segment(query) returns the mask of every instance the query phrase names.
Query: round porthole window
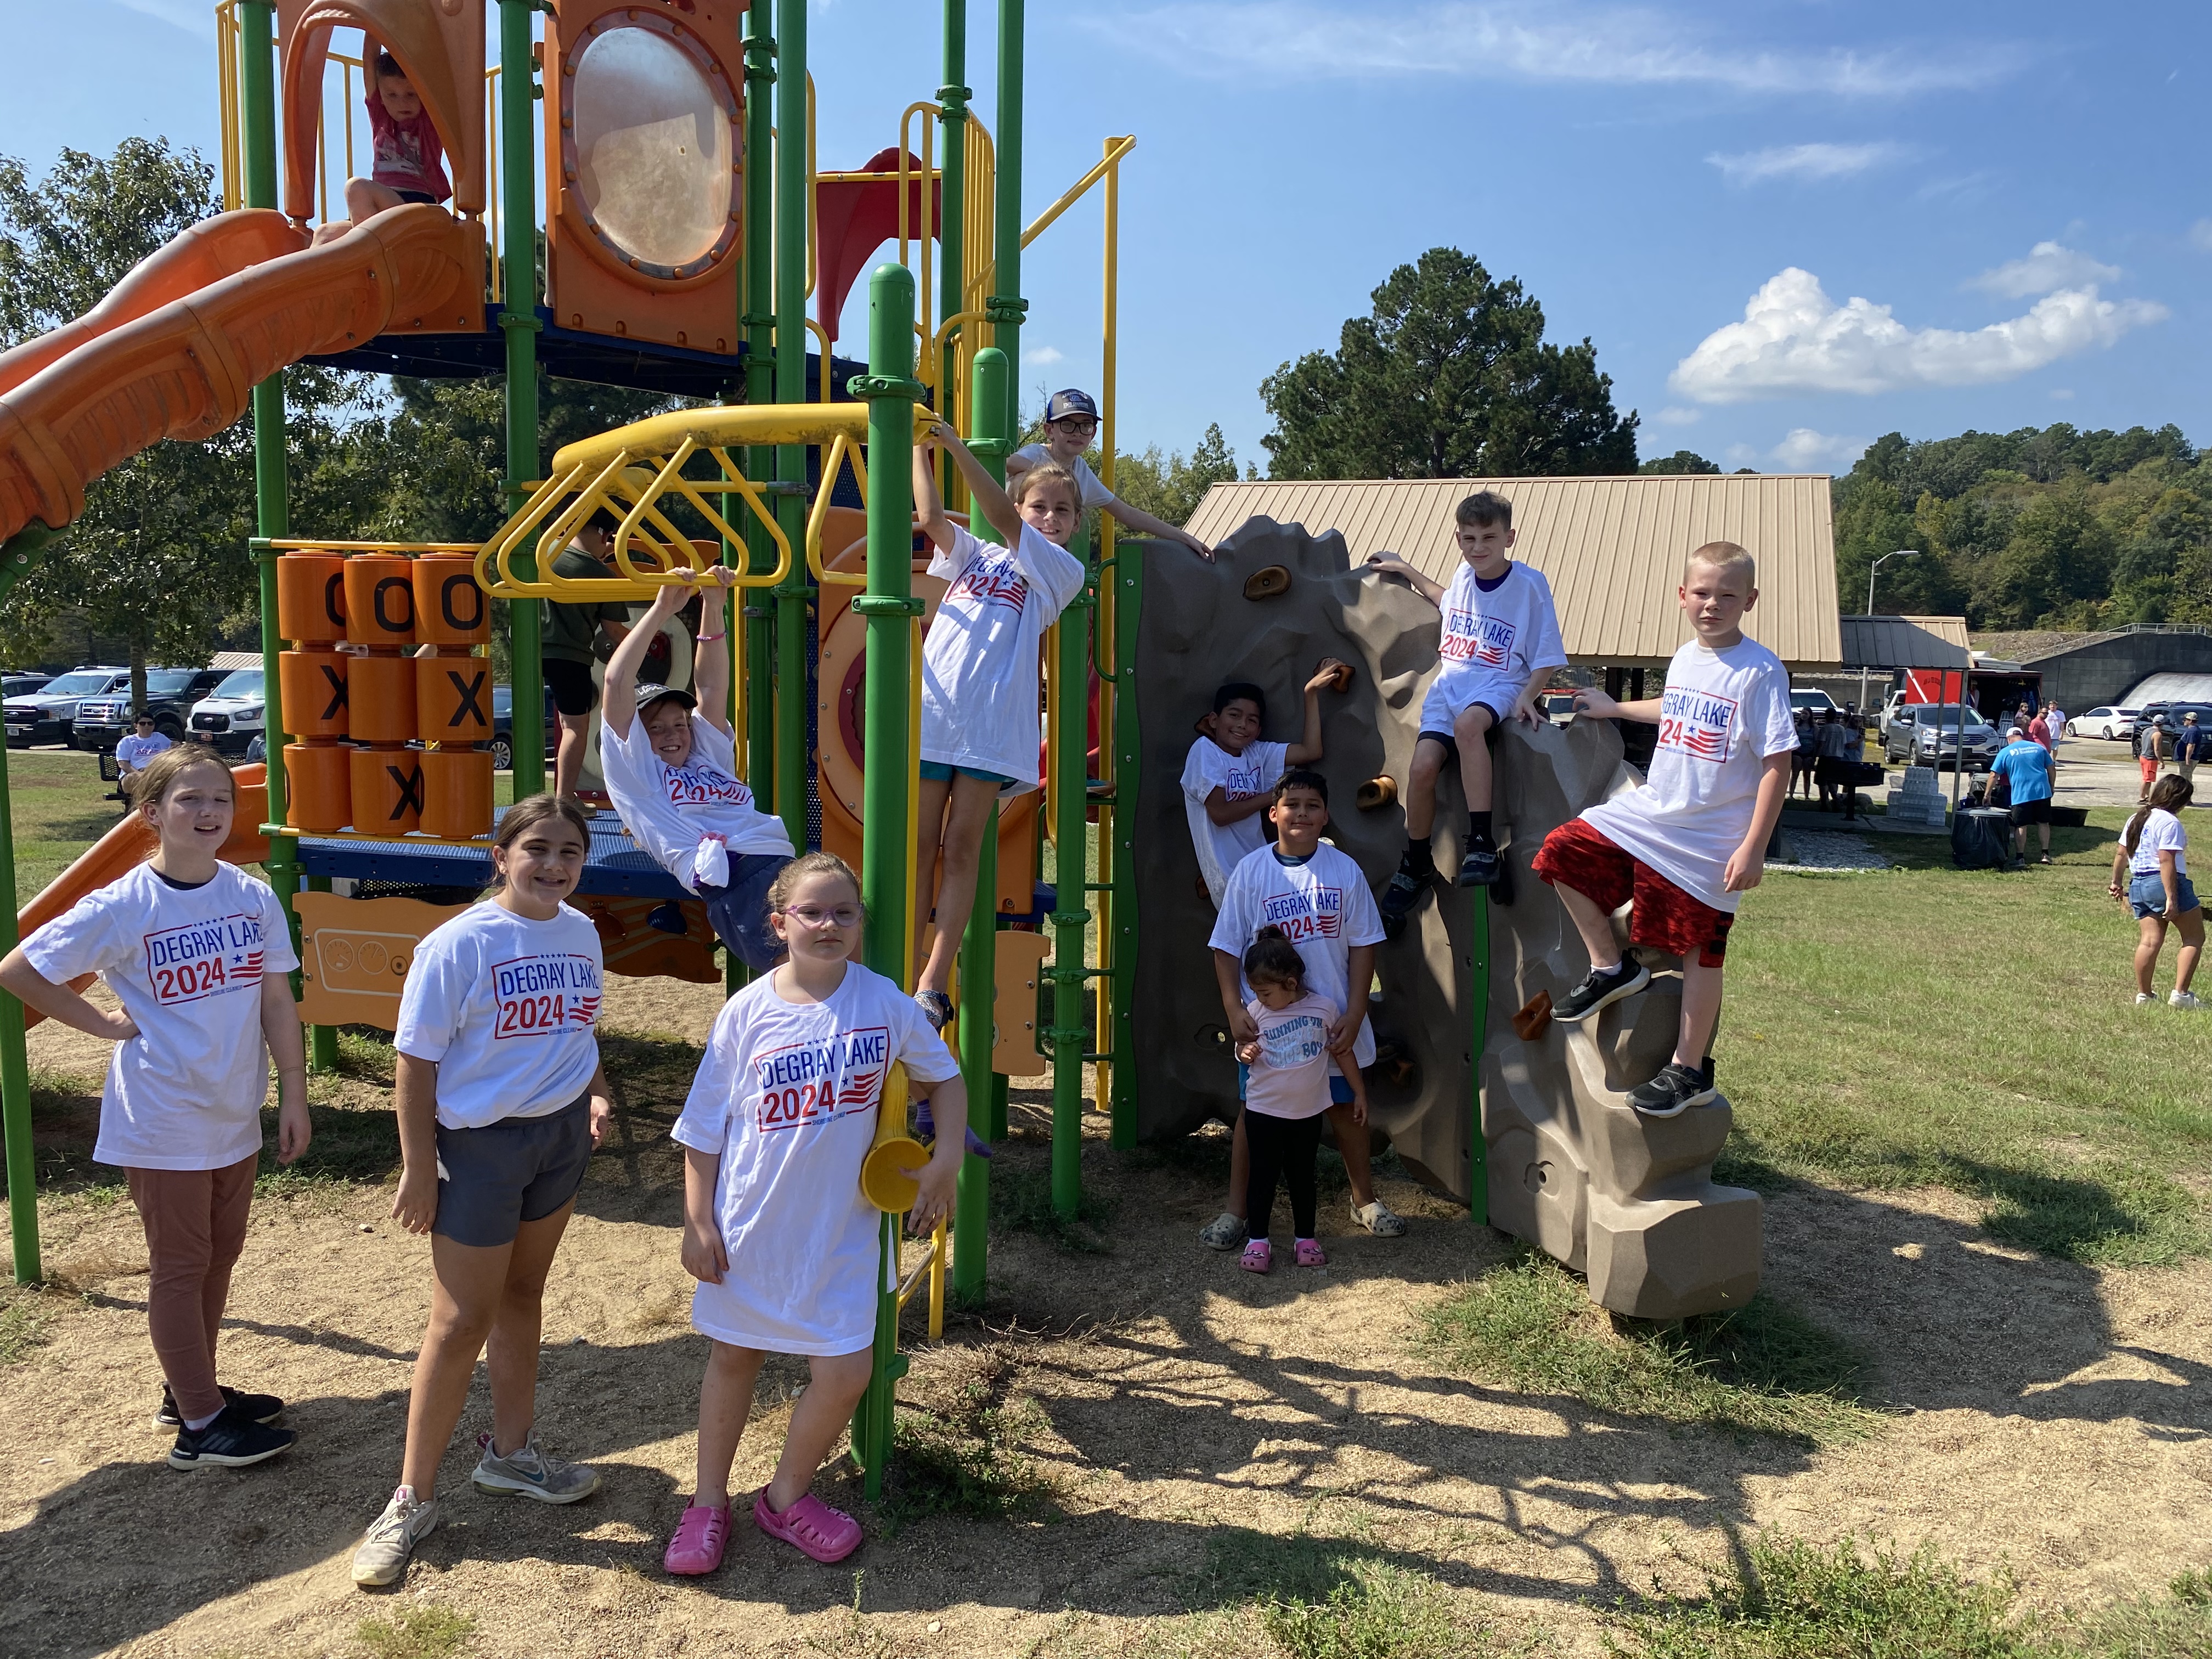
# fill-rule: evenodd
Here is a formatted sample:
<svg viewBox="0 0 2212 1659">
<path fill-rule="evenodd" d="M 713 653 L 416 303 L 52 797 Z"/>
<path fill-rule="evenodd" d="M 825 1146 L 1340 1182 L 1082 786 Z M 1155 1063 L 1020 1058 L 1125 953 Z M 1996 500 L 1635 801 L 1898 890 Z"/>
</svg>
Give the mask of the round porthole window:
<svg viewBox="0 0 2212 1659">
<path fill-rule="evenodd" d="M 597 32 L 574 58 L 567 135 L 573 147 L 574 184 L 591 226 L 615 255 L 651 276 L 691 276 L 732 234 L 738 175 L 734 169 L 732 110 L 702 58 L 663 29 L 620 26 Z"/>
</svg>

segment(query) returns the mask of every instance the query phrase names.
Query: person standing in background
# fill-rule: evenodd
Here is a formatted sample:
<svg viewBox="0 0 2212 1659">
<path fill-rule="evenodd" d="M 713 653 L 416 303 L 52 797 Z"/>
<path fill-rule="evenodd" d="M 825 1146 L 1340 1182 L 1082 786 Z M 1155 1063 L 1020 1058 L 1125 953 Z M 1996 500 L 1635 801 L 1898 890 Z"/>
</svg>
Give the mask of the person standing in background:
<svg viewBox="0 0 2212 1659">
<path fill-rule="evenodd" d="M 2179 775 L 2184 780 L 2190 780 L 2208 742 L 2212 742 L 2212 733 L 2201 725 L 2197 714 L 2191 710 L 2185 714 L 2182 728 L 2176 735 L 2173 744 L 2173 757 L 2177 763 Z"/>
</svg>

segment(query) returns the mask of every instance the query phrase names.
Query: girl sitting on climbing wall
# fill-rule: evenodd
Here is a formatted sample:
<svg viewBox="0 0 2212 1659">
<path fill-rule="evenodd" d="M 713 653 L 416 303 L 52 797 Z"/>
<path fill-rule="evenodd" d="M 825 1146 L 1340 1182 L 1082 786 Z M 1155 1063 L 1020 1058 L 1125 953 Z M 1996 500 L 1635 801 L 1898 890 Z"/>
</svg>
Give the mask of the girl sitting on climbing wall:
<svg viewBox="0 0 2212 1659">
<path fill-rule="evenodd" d="M 936 551 L 927 573 L 950 583 L 924 641 L 916 886 L 917 939 L 935 902 L 936 932 L 914 996 L 939 1031 L 951 1019 L 952 1006 L 946 990 L 975 900 L 983 836 L 995 828 L 999 799 L 1039 787 L 1039 662 L 1042 635 L 1086 585 L 1085 567 L 1065 550 L 1080 522 L 1081 492 L 1075 477 L 1054 461 L 1039 462 L 1021 474 L 1010 497 L 944 422 L 937 422 L 914 453 L 915 519 Z M 937 489 L 932 450 L 941 447 L 960 470 L 974 505 L 1006 544 L 993 548 L 948 519 Z"/>
</svg>

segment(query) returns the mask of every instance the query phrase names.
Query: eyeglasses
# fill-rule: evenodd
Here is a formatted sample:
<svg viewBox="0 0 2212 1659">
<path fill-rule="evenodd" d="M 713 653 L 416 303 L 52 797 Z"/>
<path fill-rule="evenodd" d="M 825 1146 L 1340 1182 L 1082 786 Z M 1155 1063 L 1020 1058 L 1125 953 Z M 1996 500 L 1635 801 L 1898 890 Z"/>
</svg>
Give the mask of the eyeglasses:
<svg viewBox="0 0 2212 1659">
<path fill-rule="evenodd" d="M 1049 424 L 1069 435 L 1090 436 L 1098 430 L 1097 422 L 1086 417 L 1073 416 L 1062 418 Z"/>
<path fill-rule="evenodd" d="M 841 928 L 848 928 L 858 925 L 862 915 L 860 906 L 841 905 L 827 909 L 814 905 L 794 905 L 781 912 L 786 917 L 810 928 L 819 928 L 832 925 Z"/>
</svg>

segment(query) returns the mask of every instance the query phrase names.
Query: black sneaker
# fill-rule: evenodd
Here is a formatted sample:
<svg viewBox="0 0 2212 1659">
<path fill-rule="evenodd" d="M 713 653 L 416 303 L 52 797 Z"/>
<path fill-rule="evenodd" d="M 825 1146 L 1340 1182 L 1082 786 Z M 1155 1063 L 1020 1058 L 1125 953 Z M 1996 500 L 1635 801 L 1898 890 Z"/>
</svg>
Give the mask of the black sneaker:
<svg viewBox="0 0 2212 1659">
<path fill-rule="evenodd" d="M 1467 845 L 1456 877 L 1456 885 L 1462 888 L 1492 886 L 1498 880 L 1501 865 L 1498 849 L 1486 840 L 1470 840 Z"/>
<path fill-rule="evenodd" d="M 1632 957 L 1627 957 L 1612 970 L 1592 970 L 1579 983 L 1553 1004 L 1550 1015 L 1554 1021 L 1577 1023 L 1590 1018 L 1605 1006 L 1641 990 L 1650 982 L 1650 971 Z"/>
<path fill-rule="evenodd" d="M 1628 1102 L 1639 1114 L 1654 1118 L 1668 1118 L 1678 1115 L 1688 1108 L 1712 1102 L 1717 1093 L 1701 1068 L 1671 1062 L 1650 1080 L 1629 1092 Z"/>
<path fill-rule="evenodd" d="M 940 1033 L 951 1024 L 954 1015 L 954 1006 L 949 996 L 939 991 L 923 989 L 913 993 L 913 999 L 924 1013 L 933 1030 Z"/>
<path fill-rule="evenodd" d="M 1378 909 L 1386 931 L 1401 927 L 1419 906 L 1429 886 L 1429 881 L 1425 876 L 1417 874 L 1401 866 L 1392 876 L 1378 902 Z"/>
<path fill-rule="evenodd" d="M 297 1437 L 295 1431 L 267 1427 L 240 1414 L 232 1407 L 228 1407 L 201 1431 L 181 1428 L 167 1460 L 173 1468 L 190 1469 L 210 1467 L 235 1468 L 255 1464 L 276 1455 L 291 1448 Z"/>
<path fill-rule="evenodd" d="M 273 1395 L 244 1393 L 226 1386 L 220 1389 L 227 1408 L 256 1424 L 267 1425 L 284 1411 L 284 1401 Z M 178 1410 L 171 1387 L 164 1382 L 161 1403 L 153 1419 L 154 1427 L 172 1431 L 183 1428 L 183 1420 Z"/>
</svg>

